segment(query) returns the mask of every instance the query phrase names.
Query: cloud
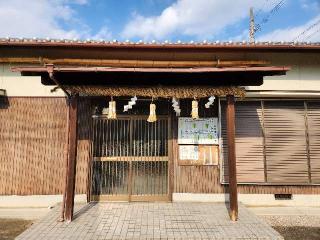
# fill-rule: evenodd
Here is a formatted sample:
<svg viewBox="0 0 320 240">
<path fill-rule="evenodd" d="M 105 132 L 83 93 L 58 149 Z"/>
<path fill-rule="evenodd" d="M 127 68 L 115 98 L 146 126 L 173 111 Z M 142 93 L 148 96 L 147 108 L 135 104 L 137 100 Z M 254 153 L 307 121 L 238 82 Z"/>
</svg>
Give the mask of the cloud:
<svg viewBox="0 0 320 240">
<path fill-rule="evenodd" d="M 69 0 L 70 3 L 79 4 L 80 5 L 84 5 L 88 4 L 88 0 Z"/>
<path fill-rule="evenodd" d="M 110 30 L 109 31 L 108 27 L 103 27 L 94 35 L 90 37 L 93 39 L 98 39 L 96 40 L 105 39 L 112 39 L 112 34 Z"/>
<path fill-rule="evenodd" d="M 304 9 L 310 11 L 314 11 L 314 10 L 318 11 L 320 7 L 320 0 L 300 0 L 300 4 L 303 10 Z"/>
<path fill-rule="evenodd" d="M 315 17 L 311 20 L 304 24 L 299 26 L 290 27 L 281 29 L 278 29 L 264 35 L 260 36 L 257 40 L 262 41 L 314 41 L 312 42 L 320 41 L 320 13 L 319 15 Z M 304 31 L 308 29 L 309 27 L 310 29 L 311 30 L 306 31 Z M 310 26 L 314 26 L 311 29 Z M 319 23 L 315 26 L 316 23 Z"/>
<path fill-rule="evenodd" d="M 43 38 L 47 37 L 52 38 L 66 38 L 70 39 L 77 38 L 94 38 L 96 35 L 101 37 L 103 33 L 106 35 L 105 27 L 100 30 L 100 34 L 92 34 L 90 28 L 78 18 L 77 13 L 73 10 L 72 5 L 81 5 L 88 4 L 88 0 L 34 0 L 30 1 L 22 0 L 0 0 L 0 36 L 3 37 L 9 36 L 10 37 L 36 37 Z M 111 36 L 110 32 L 107 36 Z"/>
<path fill-rule="evenodd" d="M 179 0 L 163 10 L 160 15 L 147 17 L 134 13 L 133 13 L 131 21 L 126 25 L 121 35 L 124 38 L 129 38 L 138 37 L 146 40 L 154 38 L 157 39 L 163 39 L 174 34 L 180 34 L 188 36 L 194 36 L 197 38 L 208 38 L 216 36 L 220 33 L 227 27 L 236 23 L 248 17 L 250 7 L 260 8 L 262 4 L 264 7 L 263 11 L 269 10 L 272 5 L 270 4 L 263 4 L 265 0 L 223 0 Z"/>
</svg>

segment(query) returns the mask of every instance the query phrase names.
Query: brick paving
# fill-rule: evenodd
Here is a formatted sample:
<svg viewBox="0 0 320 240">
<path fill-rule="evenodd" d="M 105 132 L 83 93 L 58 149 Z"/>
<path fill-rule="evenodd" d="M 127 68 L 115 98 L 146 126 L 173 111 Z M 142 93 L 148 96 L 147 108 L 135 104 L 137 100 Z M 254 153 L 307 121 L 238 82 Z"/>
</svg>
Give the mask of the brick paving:
<svg viewBox="0 0 320 240">
<path fill-rule="evenodd" d="M 239 207 L 239 222 L 230 222 L 225 203 L 91 203 L 84 206 L 77 206 L 74 221 L 70 223 L 58 222 L 59 214 L 59 207 L 54 208 L 49 214 L 34 224 L 27 230 L 16 238 L 20 240 L 25 239 L 50 239 L 54 240 L 63 239 L 142 239 L 283 239 L 280 235 L 267 224 L 241 205 Z"/>
</svg>

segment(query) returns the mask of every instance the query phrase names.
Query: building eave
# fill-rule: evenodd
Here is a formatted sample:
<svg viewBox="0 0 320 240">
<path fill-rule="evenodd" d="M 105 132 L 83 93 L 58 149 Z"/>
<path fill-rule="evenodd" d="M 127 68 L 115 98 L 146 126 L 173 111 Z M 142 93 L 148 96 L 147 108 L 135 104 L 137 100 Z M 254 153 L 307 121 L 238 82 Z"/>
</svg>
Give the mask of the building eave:
<svg viewBox="0 0 320 240">
<path fill-rule="evenodd" d="M 221 42 L 217 41 L 213 42 L 180 42 L 180 41 L 172 43 L 168 42 L 154 42 L 156 41 L 148 42 L 133 42 L 127 41 L 123 42 L 113 41 L 106 41 L 102 40 L 98 41 L 92 40 L 80 40 L 58 39 L 43 39 L 9 38 L 0 38 L 0 47 L 26 47 L 37 48 L 46 47 L 53 48 L 57 47 L 62 48 L 84 48 L 88 49 L 92 48 L 113 49 L 129 49 L 146 50 L 151 49 L 156 50 L 196 50 L 219 51 L 293 51 L 320 51 L 320 43 L 316 42 L 256 42 L 252 43 L 243 41 L 244 42 Z"/>
</svg>

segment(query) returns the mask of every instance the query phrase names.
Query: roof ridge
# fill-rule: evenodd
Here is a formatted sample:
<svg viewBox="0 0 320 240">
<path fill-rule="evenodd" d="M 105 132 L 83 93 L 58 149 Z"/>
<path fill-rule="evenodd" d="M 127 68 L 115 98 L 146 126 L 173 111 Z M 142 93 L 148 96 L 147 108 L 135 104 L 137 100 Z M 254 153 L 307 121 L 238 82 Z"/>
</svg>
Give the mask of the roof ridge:
<svg viewBox="0 0 320 240">
<path fill-rule="evenodd" d="M 54 43 L 77 44 L 87 44 L 87 45 L 91 44 L 112 45 L 178 45 L 197 46 L 206 45 L 204 46 L 216 45 L 220 45 L 239 46 L 243 45 L 250 46 L 270 46 L 284 45 L 289 46 L 287 45 L 296 46 L 304 45 L 315 46 L 320 46 L 320 42 L 313 42 L 309 41 L 305 42 L 295 41 L 256 41 L 252 42 L 246 41 L 218 41 L 220 40 L 212 41 L 205 40 L 201 41 L 194 41 L 184 42 L 179 40 L 174 42 L 169 40 L 161 41 L 151 40 L 153 41 L 141 41 L 143 40 L 136 41 L 132 41 L 128 40 L 124 41 L 119 41 L 115 39 L 111 41 L 100 39 L 101 40 L 89 39 L 84 40 L 82 39 L 67 39 L 45 38 L 28 38 L 8 37 L 0 38 L 0 43 Z"/>
</svg>

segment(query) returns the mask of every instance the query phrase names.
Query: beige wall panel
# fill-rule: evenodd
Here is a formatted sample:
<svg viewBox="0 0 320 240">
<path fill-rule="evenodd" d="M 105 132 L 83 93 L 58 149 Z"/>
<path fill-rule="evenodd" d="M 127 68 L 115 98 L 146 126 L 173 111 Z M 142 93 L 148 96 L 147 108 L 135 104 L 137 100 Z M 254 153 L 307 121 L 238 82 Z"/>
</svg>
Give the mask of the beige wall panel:
<svg viewBox="0 0 320 240">
<path fill-rule="evenodd" d="M 319 91 L 320 93 L 320 71 L 319 73 L 319 80 L 284 80 L 278 79 L 274 80 L 270 79 L 268 80 L 264 80 L 264 84 L 261 86 L 254 86 L 246 87 L 247 90 L 262 91 L 268 90 L 279 91 L 306 91 L 304 92 L 311 91 Z"/>
<path fill-rule="evenodd" d="M 26 76 L 0 76 L 0 87 L 1 89 L 5 89 L 7 92 L 7 96 L 10 97 L 63 97 L 65 96 L 62 90 L 60 89 L 52 93 L 51 90 L 55 86 L 46 86 L 41 84 L 41 80 L 40 77 L 32 76 L 24 77 Z"/>
<path fill-rule="evenodd" d="M 54 92 L 51 92 L 54 86 L 46 86 L 41 83 L 41 78 L 37 76 L 21 76 L 21 74 L 16 72 L 12 72 L 10 68 L 14 65 L 4 64 L 0 64 L 0 89 L 5 89 L 7 93 L 7 96 L 12 97 L 63 97 L 65 96 L 61 88 Z"/>
<path fill-rule="evenodd" d="M 263 90 L 290 91 L 320 91 L 320 58 L 319 54 L 285 53 L 273 53 L 265 54 L 261 53 L 260 55 L 254 54 L 250 54 L 246 57 L 251 58 L 265 60 L 270 61 L 271 65 L 282 66 L 287 66 L 291 67 L 291 70 L 287 72 L 287 74 L 283 76 L 272 76 L 264 77 L 264 84 L 261 86 L 247 87 L 247 90 L 252 90 L 256 91 Z"/>
</svg>

